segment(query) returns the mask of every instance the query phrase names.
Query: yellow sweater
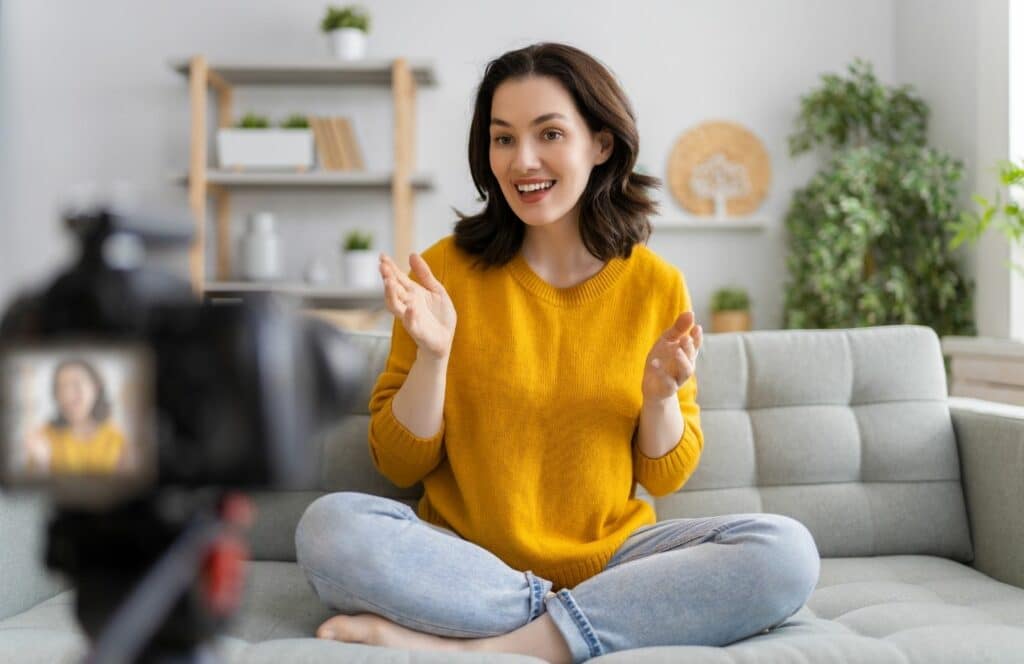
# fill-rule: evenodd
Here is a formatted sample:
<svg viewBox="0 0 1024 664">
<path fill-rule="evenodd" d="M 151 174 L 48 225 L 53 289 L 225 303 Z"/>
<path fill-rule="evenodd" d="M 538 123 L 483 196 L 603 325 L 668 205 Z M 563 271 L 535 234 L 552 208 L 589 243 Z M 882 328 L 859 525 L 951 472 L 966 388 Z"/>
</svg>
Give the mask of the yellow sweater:
<svg viewBox="0 0 1024 664">
<path fill-rule="evenodd" d="M 473 268 L 470 255 L 458 248 L 450 234 L 420 253 L 453 299 L 458 319 L 448 366 L 442 426 L 431 438 L 416 437 L 394 417 L 391 405 L 416 356 L 416 345 L 398 318 L 394 319 L 389 357 L 370 397 L 369 447 L 377 470 L 401 488 L 423 481 L 424 491 L 416 512 L 422 520 L 448 528 L 493 553 L 516 570 L 528 570 L 554 582 L 554 588 L 570 588 L 603 570 L 614 552 L 636 528 L 656 522 L 652 507 L 634 495 L 637 481 L 656 498 L 678 490 L 696 469 L 703 446 L 695 375 L 677 393 L 685 425 L 680 442 L 662 458 L 650 458 L 640 452 L 634 439 L 642 403 L 641 387 L 645 358 L 656 340 L 691 303 L 682 273 L 643 244 L 636 244 L 629 259 L 614 258 L 597 274 L 572 288 L 554 288 L 535 273 L 520 253 L 502 268 Z"/>
<path fill-rule="evenodd" d="M 52 425 L 47 425 L 45 432 L 51 446 L 51 455 L 50 471 L 56 474 L 111 473 L 115 472 L 125 445 L 124 436 L 114 423 L 108 419 L 101 423 L 93 435 L 87 439 L 78 438 L 69 428 L 59 428 Z"/>
</svg>

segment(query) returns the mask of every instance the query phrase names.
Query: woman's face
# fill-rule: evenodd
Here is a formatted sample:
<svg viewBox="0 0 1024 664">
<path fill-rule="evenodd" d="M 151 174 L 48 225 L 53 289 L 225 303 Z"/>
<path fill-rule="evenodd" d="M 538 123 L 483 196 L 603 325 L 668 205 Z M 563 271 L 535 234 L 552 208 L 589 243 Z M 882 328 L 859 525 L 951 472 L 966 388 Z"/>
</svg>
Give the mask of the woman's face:
<svg viewBox="0 0 1024 664">
<path fill-rule="evenodd" d="M 72 424 L 77 424 L 88 420 L 91 416 L 92 411 L 98 395 L 96 386 L 88 373 L 83 367 L 76 365 L 70 365 L 62 368 L 58 374 L 56 381 L 56 396 L 59 409 L 65 418 Z"/>
<path fill-rule="evenodd" d="M 565 219 L 575 210 L 594 166 L 604 162 L 611 155 L 613 140 L 608 129 L 593 134 L 579 113 L 568 91 L 554 78 L 545 76 L 530 76 L 525 78 L 508 80 L 499 85 L 493 96 L 490 123 L 490 166 L 510 207 L 523 222 L 530 225 L 545 225 Z M 523 181 L 549 183 L 554 180 L 554 186 L 544 191 L 521 193 L 516 186 Z"/>
</svg>

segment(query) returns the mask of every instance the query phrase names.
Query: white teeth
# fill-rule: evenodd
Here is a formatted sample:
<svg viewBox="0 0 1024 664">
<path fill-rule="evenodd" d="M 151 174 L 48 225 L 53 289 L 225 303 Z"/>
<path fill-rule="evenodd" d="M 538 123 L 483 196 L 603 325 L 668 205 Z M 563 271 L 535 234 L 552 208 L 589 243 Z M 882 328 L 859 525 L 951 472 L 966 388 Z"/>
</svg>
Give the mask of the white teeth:
<svg viewBox="0 0 1024 664">
<path fill-rule="evenodd" d="M 530 192 L 542 189 L 547 189 L 554 185 L 554 180 L 543 183 L 524 185 L 516 185 L 517 189 L 521 192 Z"/>
</svg>

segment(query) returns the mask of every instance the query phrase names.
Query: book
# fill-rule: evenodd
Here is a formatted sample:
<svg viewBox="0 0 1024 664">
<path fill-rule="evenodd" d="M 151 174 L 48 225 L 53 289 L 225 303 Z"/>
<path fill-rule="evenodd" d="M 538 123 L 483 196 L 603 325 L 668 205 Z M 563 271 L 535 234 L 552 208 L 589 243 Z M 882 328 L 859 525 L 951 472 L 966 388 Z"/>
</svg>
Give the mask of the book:
<svg viewBox="0 0 1024 664">
<path fill-rule="evenodd" d="M 339 159 L 339 170 L 352 170 L 352 162 L 345 145 L 344 137 L 339 125 L 339 121 L 345 118 L 333 117 L 328 119 L 328 132 Z"/>
<path fill-rule="evenodd" d="M 310 124 L 314 134 L 314 138 L 318 155 L 320 160 L 320 167 L 325 170 L 341 170 L 341 165 L 329 128 L 329 122 L 328 118 L 316 117 L 310 117 Z"/>
<path fill-rule="evenodd" d="M 346 155 L 348 159 L 350 167 L 355 170 L 364 170 L 365 166 L 359 145 L 353 130 L 352 124 L 346 117 L 338 118 L 338 123 Z"/>
</svg>

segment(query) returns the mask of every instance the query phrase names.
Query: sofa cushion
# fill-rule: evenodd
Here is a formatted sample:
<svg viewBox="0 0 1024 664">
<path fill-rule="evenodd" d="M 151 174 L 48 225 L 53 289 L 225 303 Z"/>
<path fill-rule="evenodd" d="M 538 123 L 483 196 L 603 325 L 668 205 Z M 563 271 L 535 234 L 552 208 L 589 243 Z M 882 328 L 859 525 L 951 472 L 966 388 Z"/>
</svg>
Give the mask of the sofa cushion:
<svg viewBox="0 0 1024 664">
<path fill-rule="evenodd" d="M 805 606 L 776 629 L 719 648 L 684 646 L 648 648 L 612 653 L 592 661 L 625 662 L 738 662 L 838 661 L 846 663 L 1011 662 L 1024 650 L 1024 590 L 992 579 L 958 562 L 930 556 L 909 555 L 823 559 L 818 585 Z M 316 640 L 311 637 L 317 626 L 334 612 L 319 602 L 296 564 L 279 562 L 254 562 L 249 565 L 245 600 L 236 621 L 216 642 L 217 651 L 229 662 L 365 662 L 371 664 L 396 661 L 443 662 L 439 654 Z M 16 616 L 0 621 L 0 661 L 37 662 L 71 661 L 81 655 L 84 642 L 73 617 L 73 591 L 66 591 Z M 533 658 L 510 655 L 492 661 L 538 662 Z"/>
</svg>

